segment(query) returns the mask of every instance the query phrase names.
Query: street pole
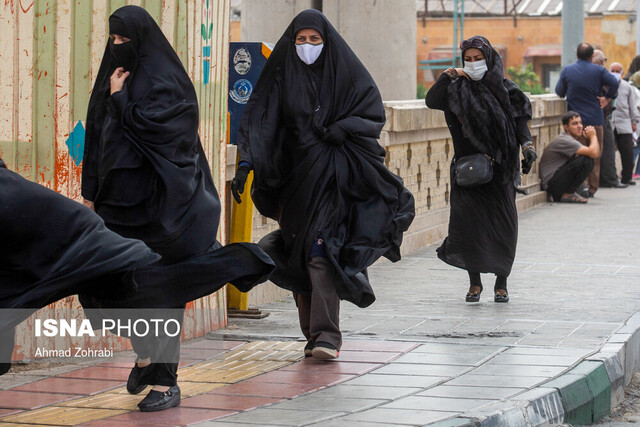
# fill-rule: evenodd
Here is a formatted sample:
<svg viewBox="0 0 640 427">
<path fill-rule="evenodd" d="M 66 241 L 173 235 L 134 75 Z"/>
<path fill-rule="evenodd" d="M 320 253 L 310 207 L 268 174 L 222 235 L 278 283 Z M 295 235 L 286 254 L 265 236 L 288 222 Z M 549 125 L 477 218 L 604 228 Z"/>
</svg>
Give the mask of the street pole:
<svg viewBox="0 0 640 427">
<path fill-rule="evenodd" d="M 584 0 L 564 0 L 562 11 L 562 50 L 561 65 L 564 67 L 576 61 L 576 50 L 579 43 L 584 42 Z"/>
<path fill-rule="evenodd" d="M 640 0 L 637 0 L 636 9 L 636 55 L 640 55 L 640 21 L 639 17 L 640 5 Z"/>
</svg>

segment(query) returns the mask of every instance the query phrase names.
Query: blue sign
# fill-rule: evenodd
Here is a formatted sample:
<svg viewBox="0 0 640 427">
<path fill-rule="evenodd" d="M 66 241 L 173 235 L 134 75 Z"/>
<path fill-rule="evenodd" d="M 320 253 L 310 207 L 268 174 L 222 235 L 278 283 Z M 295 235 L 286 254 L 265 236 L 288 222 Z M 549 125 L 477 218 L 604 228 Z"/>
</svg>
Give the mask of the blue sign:
<svg viewBox="0 0 640 427">
<path fill-rule="evenodd" d="M 230 42 L 229 63 L 229 88 L 228 109 L 230 116 L 229 142 L 233 144 L 237 144 L 237 139 L 238 125 L 246 104 L 254 90 L 257 81 L 267 60 L 265 53 L 268 55 L 271 51 L 264 43 L 260 42 Z"/>
</svg>

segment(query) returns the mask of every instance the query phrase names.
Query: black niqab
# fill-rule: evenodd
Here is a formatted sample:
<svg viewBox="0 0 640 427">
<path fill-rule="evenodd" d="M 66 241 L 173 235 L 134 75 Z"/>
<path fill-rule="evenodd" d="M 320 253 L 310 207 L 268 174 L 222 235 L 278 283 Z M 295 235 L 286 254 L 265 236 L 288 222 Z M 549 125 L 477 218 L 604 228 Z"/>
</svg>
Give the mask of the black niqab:
<svg viewBox="0 0 640 427">
<path fill-rule="evenodd" d="M 108 227 L 122 235 L 140 239 L 164 256 L 181 257 L 180 249 L 173 245 L 177 240 L 190 242 L 193 253 L 202 253 L 214 243 L 219 221 L 220 203 L 198 135 L 199 110 L 195 90 L 180 60 L 153 18 L 142 7 L 126 6 L 116 10 L 110 19 L 111 32 L 123 32 L 131 40 L 117 47 L 135 48 L 136 63 L 122 90 L 110 96 L 109 79 L 114 70 L 123 64 L 117 62 L 111 52 L 112 42 L 107 45 L 90 100 L 88 112 L 82 182 L 82 194 L 84 198 L 95 202 L 96 211 L 105 221 Z"/>
<path fill-rule="evenodd" d="M 310 249 L 317 236 L 324 238 L 327 255 L 338 271 L 342 283 L 336 283 L 339 296 L 362 307 L 371 304 L 375 299 L 364 270 L 382 255 L 397 262 L 403 232 L 407 230 L 414 216 L 413 198 L 400 179 L 384 166 L 385 151 L 377 141 L 385 121 L 384 109 L 379 91 L 367 70 L 323 14 L 315 10 L 305 10 L 294 19 L 276 45 L 262 72 L 240 122 L 238 137 L 241 159 L 250 163 L 256 173 L 251 193 L 256 206 L 262 214 L 278 221 L 281 229 L 265 237 L 260 244 L 276 262 L 277 270 L 270 279 L 279 286 L 299 292 L 309 292 L 310 286 L 306 269 Z M 313 28 L 323 36 L 323 51 L 313 66 L 307 66 L 297 55 L 294 42 L 295 33 L 304 28 Z M 348 134 L 344 145 L 334 146 L 321 140 L 331 125 L 337 125 Z"/>
<path fill-rule="evenodd" d="M 480 81 L 475 81 L 465 78 L 458 78 L 449 85 L 448 92 L 450 109 L 461 122 L 464 134 L 478 151 L 489 155 L 499 163 L 507 177 L 512 180 L 517 188 L 520 179 L 519 158 L 519 147 L 516 140 L 515 119 L 522 117 L 531 118 L 531 106 L 529 100 L 514 82 L 504 78 L 502 61 L 499 54 L 491 45 L 487 39 L 481 36 L 473 36 L 468 41 L 480 46 L 485 58 L 488 70 Z"/>
</svg>

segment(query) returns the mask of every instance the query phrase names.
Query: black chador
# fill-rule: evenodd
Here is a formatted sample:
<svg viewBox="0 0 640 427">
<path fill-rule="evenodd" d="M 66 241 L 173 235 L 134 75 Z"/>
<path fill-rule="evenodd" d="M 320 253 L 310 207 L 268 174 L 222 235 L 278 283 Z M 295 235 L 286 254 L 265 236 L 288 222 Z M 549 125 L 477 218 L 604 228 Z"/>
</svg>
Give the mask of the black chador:
<svg viewBox="0 0 640 427">
<path fill-rule="evenodd" d="M 259 244 L 276 262 L 277 268 L 271 279 L 279 286 L 304 294 L 310 292 L 311 286 L 307 271 L 311 249 L 321 241 L 324 255 L 336 272 L 334 285 L 340 298 L 362 307 L 370 305 L 375 298 L 366 273 L 366 268 L 383 255 L 393 261 L 399 260 L 402 236 L 412 222 L 414 215 L 414 200 L 400 178 L 390 172 L 384 165 L 385 151 L 377 141 L 385 121 L 384 108 L 379 91 L 369 73 L 344 40 L 321 12 L 306 9 L 295 18 L 277 43 L 262 72 L 239 125 L 238 143 L 242 161 L 250 164 L 256 172 L 251 194 L 258 209 L 262 214 L 278 221 L 280 229 L 266 236 Z M 295 37 L 301 29 L 314 29 L 323 39 L 322 53 L 311 65 L 303 62 L 296 51 Z"/>
</svg>

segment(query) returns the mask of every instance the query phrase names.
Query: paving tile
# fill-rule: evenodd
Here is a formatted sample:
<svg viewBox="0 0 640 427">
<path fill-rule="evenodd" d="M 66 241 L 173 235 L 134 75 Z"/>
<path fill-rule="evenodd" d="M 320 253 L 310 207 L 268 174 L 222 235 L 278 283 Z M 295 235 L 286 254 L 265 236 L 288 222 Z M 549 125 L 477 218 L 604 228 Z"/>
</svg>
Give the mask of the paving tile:
<svg viewBox="0 0 640 427">
<path fill-rule="evenodd" d="M 495 364 L 491 362 L 484 364 L 470 372 L 475 375 L 491 375 L 514 376 L 537 377 L 549 378 L 554 377 L 562 373 L 568 369 L 568 367 L 562 366 L 555 366 L 511 365 Z"/>
<path fill-rule="evenodd" d="M 230 416 L 219 421 L 227 423 L 244 423 L 258 425 L 295 425 L 306 424 L 314 422 L 319 422 L 343 414 L 343 413 L 324 410 L 320 411 L 315 411 L 307 410 L 303 411 L 269 408 L 262 408 Z"/>
<path fill-rule="evenodd" d="M 348 385 L 379 386 L 386 387 L 413 387 L 426 388 L 450 378 L 451 377 L 425 376 L 395 375 L 371 373 L 348 381 L 343 384 Z"/>
<path fill-rule="evenodd" d="M 144 397 L 147 393 L 143 393 L 139 395 L 108 393 L 101 393 L 92 396 L 73 399 L 59 404 L 56 406 L 69 407 L 91 408 L 102 409 L 117 409 L 131 411 L 137 411 L 137 405 Z"/>
<path fill-rule="evenodd" d="M 356 351 L 346 351 L 341 348 L 339 359 L 336 361 L 347 362 L 356 362 L 379 363 L 388 363 L 392 361 L 402 355 L 404 353 L 388 352 L 378 352 Z"/>
<path fill-rule="evenodd" d="M 22 412 L 22 410 L 18 409 L 14 409 L 0 408 L 0 417 L 9 415 L 16 414 Z M 0 421 L 0 426 L 4 425 L 3 424 L 1 418 Z"/>
<path fill-rule="evenodd" d="M 130 421 L 115 421 L 111 418 L 108 418 L 104 420 L 98 420 L 86 423 L 80 424 L 79 423 L 78 427 L 137 427 L 142 426 L 147 427 L 153 427 L 153 424 L 142 424 L 138 422 Z"/>
<path fill-rule="evenodd" d="M 349 398 L 343 397 L 319 397 L 314 393 L 309 395 L 299 397 L 295 399 L 283 401 L 273 406 L 274 409 L 285 409 L 301 411 L 322 411 L 330 408 L 332 412 L 345 412 L 350 413 L 368 409 L 389 402 L 388 400 L 376 399 L 364 399 L 357 396 L 353 396 Z"/>
<path fill-rule="evenodd" d="M 380 407 L 386 409 L 403 409 L 426 410 L 439 411 L 456 412 L 461 413 L 487 404 L 492 401 L 488 400 L 459 398 L 427 396 L 410 396 L 395 400 Z"/>
<path fill-rule="evenodd" d="M 296 384 L 330 385 L 345 381 L 354 377 L 353 375 L 338 374 L 318 372 L 316 373 L 311 373 L 295 371 L 283 371 L 279 370 L 248 379 L 247 382 L 258 383 L 273 383 Z"/>
<path fill-rule="evenodd" d="M 445 397 L 455 398 L 501 400 L 518 394 L 528 390 L 524 388 L 490 387 L 458 386 L 440 385 L 415 394 L 418 396 Z"/>
<path fill-rule="evenodd" d="M 375 371 L 378 374 L 408 375 L 417 376 L 423 375 L 426 376 L 456 376 L 471 368 L 470 366 L 440 365 L 409 364 L 407 363 L 392 363 L 381 368 Z"/>
<path fill-rule="evenodd" d="M 344 340 L 341 349 L 341 356 L 342 354 L 342 350 L 349 351 L 379 352 L 397 352 L 402 353 L 407 352 L 415 348 L 417 344 L 412 342 L 390 341 L 376 341 L 354 340 Z"/>
<path fill-rule="evenodd" d="M 507 349 L 501 354 L 505 355 L 509 354 L 532 355 L 561 356 L 585 357 L 593 351 L 591 349 L 579 348 L 572 348 L 554 347 L 550 348 L 546 347 L 536 347 L 516 346 Z"/>
<path fill-rule="evenodd" d="M 414 353 L 413 352 L 404 355 L 395 360 L 394 363 L 428 364 L 457 365 L 476 365 L 486 358 L 472 353 L 448 354 L 415 353 Z"/>
<path fill-rule="evenodd" d="M 504 365 L 535 365 L 558 366 L 571 366 L 580 360 L 580 357 L 572 356 L 558 356 L 536 355 L 505 354 L 500 354 L 494 357 L 491 362 L 494 363 Z"/>
<path fill-rule="evenodd" d="M 13 409 L 33 409 L 77 397 L 77 395 L 52 393 L 37 393 L 9 390 L 0 390 L 0 408 Z"/>
<path fill-rule="evenodd" d="M 311 397 L 338 397 L 351 398 L 356 397 L 364 399 L 381 399 L 392 400 L 419 392 L 424 389 L 420 388 L 377 386 L 352 385 L 348 382 L 339 385 L 330 387 L 313 393 Z"/>
<path fill-rule="evenodd" d="M 474 354 L 482 358 L 489 356 L 505 349 L 507 347 L 499 346 L 478 345 L 447 343 L 425 343 L 415 349 L 410 353 L 453 354 Z"/>
<path fill-rule="evenodd" d="M 529 388 L 546 380 L 545 378 L 539 377 L 518 377 L 504 376 L 482 375 L 477 375 L 465 374 L 446 382 L 445 385 L 458 385 L 477 386 L 500 387 Z"/>
<path fill-rule="evenodd" d="M 383 366 L 382 364 L 333 361 L 330 362 L 318 360 L 312 358 L 308 358 L 304 360 L 284 367 L 278 371 L 292 371 L 315 372 L 345 374 L 350 374 L 361 375 Z"/>
<path fill-rule="evenodd" d="M 247 343 L 246 342 L 236 341 L 229 341 L 222 339 L 205 339 L 194 342 L 182 343 L 180 348 L 185 350 L 192 349 L 206 349 L 229 350 L 231 346 L 231 348 L 236 348 Z"/>
<path fill-rule="evenodd" d="M 379 421 L 381 422 L 363 421 L 358 421 L 350 419 L 347 423 L 342 416 L 334 419 L 323 421 L 319 423 L 310 424 L 307 426 L 328 427 L 344 427 L 346 424 L 350 427 L 368 427 L 375 426 L 373 427 L 391 426 L 398 426 L 398 424 L 390 424 L 389 422 Z"/>
<path fill-rule="evenodd" d="M 180 406 L 184 407 L 225 410 L 238 411 L 244 411 L 271 404 L 281 401 L 283 399 L 235 395 L 217 395 L 209 393 L 182 400 Z"/>
<path fill-rule="evenodd" d="M 94 379 L 103 380 L 111 380 L 123 382 L 127 381 L 130 371 L 131 370 L 112 367 L 89 367 L 58 375 L 57 377 L 62 378 Z"/>
<path fill-rule="evenodd" d="M 206 349 L 195 348 L 191 349 L 180 350 L 180 358 L 190 359 L 194 359 L 207 360 L 218 358 L 222 359 L 224 354 L 225 354 L 225 350 L 221 349 Z"/>
<path fill-rule="evenodd" d="M 342 417 L 336 420 L 345 422 L 345 425 L 350 425 L 347 423 L 352 421 L 373 422 L 379 422 L 384 419 L 387 423 L 392 419 L 394 424 L 401 424 L 422 425 L 451 417 L 460 414 L 457 412 L 449 412 L 397 409 L 375 408 L 370 410 Z"/>
<path fill-rule="evenodd" d="M 182 426 L 191 424 L 221 418 L 234 413 L 231 411 L 227 411 L 208 409 L 204 409 L 188 408 L 179 406 L 165 411 L 146 413 L 136 411 L 123 414 L 112 417 L 105 421 L 121 422 L 119 421 L 139 423 L 136 425 L 153 426 Z"/>
<path fill-rule="evenodd" d="M 14 388 L 11 390 L 20 391 L 45 392 L 68 394 L 73 394 L 86 395 L 93 394 L 108 390 L 122 385 L 122 381 L 102 380 L 90 380 L 70 378 L 61 378 L 53 377 L 31 383 Z"/>
<path fill-rule="evenodd" d="M 291 398 L 322 388 L 322 386 L 305 384 L 288 384 L 266 383 L 257 383 L 244 382 L 225 386 L 210 393 L 216 395 L 237 395 L 252 396 L 270 398 Z"/>
</svg>

